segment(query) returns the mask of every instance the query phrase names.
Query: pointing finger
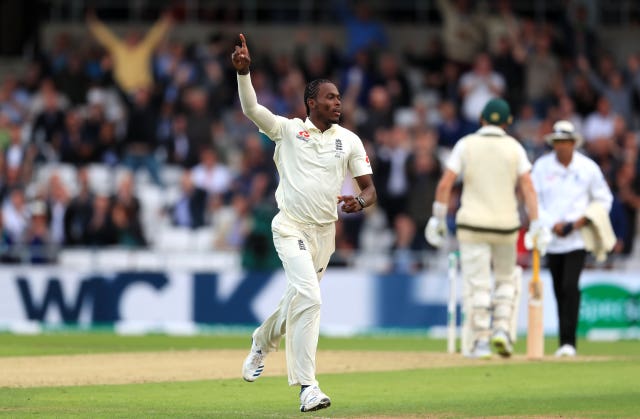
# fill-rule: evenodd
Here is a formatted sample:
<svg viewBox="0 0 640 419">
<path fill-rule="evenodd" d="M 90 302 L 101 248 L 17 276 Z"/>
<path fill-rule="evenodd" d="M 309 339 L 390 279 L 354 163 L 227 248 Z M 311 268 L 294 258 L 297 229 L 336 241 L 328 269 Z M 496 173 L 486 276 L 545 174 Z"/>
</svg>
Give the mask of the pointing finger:
<svg viewBox="0 0 640 419">
<path fill-rule="evenodd" d="M 243 50 L 244 49 L 246 49 L 246 41 L 245 37 L 241 32 L 239 35 L 241 42 Z"/>
</svg>

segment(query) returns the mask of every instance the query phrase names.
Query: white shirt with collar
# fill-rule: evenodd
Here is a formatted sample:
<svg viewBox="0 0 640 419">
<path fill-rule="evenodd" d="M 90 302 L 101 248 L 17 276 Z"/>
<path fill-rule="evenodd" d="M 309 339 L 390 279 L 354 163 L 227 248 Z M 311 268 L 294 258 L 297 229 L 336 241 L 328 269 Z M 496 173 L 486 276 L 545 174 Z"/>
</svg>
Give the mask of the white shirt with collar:
<svg viewBox="0 0 640 419">
<path fill-rule="evenodd" d="M 611 208 L 613 198 L 611 192 L 599 166 L 592 160 L 575 150 L 570 164 L 566 167 L 557 160 L 556 153 L 552 152 L 541 157 L 534 163 L 532 173 L 532 180 L 538 196 L 539 210 L 539 218 L 544 225 L 551 228 L 558 222 L 574 222 L 584 215 L 590 203 L 598 201 L 608 213 Z M 551 254 L 567 253 L 576 250 L 585 249 L 585 244 L 579 230 L 575 230 L 564 237 L 560 237 L 554 234 L 547 251 Z"/>
<path fill-rule="evenodd" d="M 346 176 L 349 172 L 355 177 L 373 173 L 361 139 L 356 134 L 334 123 L 328 130 L 321 132 L 308 118 L 304 121 L 298 118 L 290 119 L 275 115 L 258 103 L 248 75 L 238 75 L 238 87 L 243 111 L 276 145 L 273 158 L 276 164 L 280 179 L 276 192 L 277 207 L 293 220 L 300 223 L 322 225 L 334 222 L 338 219 L 337 208 L 337 200 Z"/>
</svg>

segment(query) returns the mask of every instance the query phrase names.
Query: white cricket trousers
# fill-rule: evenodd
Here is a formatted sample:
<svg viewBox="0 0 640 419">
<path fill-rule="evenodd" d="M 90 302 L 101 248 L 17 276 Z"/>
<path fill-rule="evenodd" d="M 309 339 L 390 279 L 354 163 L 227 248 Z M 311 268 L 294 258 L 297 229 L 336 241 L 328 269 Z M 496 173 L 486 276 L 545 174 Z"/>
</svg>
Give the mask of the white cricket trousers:
<svg viewBox="0 0 640 419">
<path fill-rule="evenodd" d="M 463 280 L 463 299 L 464 309 L 471 335 L 469 344 L 473 345 L 476 340 L 488 340 L 494 330 L 501 329 L 513 336 L 512 331 L 513 327 L 512 316 L 517 315 L 518 284 L 519 278 L 514 274 L 516 263 L 516 248 L 515 243 L 488 243 L 460 242 L 461 269 Z"/>
<path fill-rule="evenodd" d="M 321 293 L 319 283 L 327 267 L 330 257 L 335 249 L 335 224 L 319 225 L 306 225 L 295 222 L 280 211 L 272 221 L 273 238 L 275 247 L 282 262 L 287 281 L 286 290 L 275 311 L 253 332 L 253 338 L 257 345 L 266 353 L 277 350 L 283 335 L 285 336 L 286 357 L 289 385 L 318 385 L 315 377 L 316 365 L 316 355 L 320 325 Z"/>
</svg>

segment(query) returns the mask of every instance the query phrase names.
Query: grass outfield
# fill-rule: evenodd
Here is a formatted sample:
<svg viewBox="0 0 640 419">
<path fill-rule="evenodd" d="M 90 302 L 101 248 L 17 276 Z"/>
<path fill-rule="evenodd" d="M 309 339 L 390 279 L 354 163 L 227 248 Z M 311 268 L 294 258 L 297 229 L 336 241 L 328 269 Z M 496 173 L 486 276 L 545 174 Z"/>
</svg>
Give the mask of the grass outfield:
<svg viewBox="0 0 640 419">
<path fill-rule="evenodd" d="M 477 417 L 568 417 L 595 418 L 640 417 L 640 341 L 604 342 L 580 342 L 578 347 L 582 359 L 559 362 L 553 360 L 499 364 L 494 361 L 479 361 L 473 365 L 385 372 L 356 372 L 318 375 L 323 390 L 332 397 L 332 406 L 326 410 L 304 414 L 297 411 L 297 388 L 288 387 L 285 377 L 263 377 L 251 385 L 238 378 L 201 381 L 58 387 L 0 388 L 0 417 L 132 417 L 286 418 L 303 417 L 425 417 L 448 418 Z M 247 349 L 248 336 L 203 336 L 199 337 L 137 336 L 126 337 L 107 334 L 78 334 L 27 336 L 0 334 L 0 357 L 159 351 L 187 351 L 195 349 Z M 321 338 L 319 350 L 398 351 L 398 357 L 405 351 L 444 351 L 445 341 L 412 336 L 384 336 L 347 339 Z M 551 354 L 555 347 L 555 339 L 546 342 L 546 352 Z M 524 340 L 516 345 L 516 353 L 524 353 Z M 594 360 L 588 356 L 602 357 Z"/>
</svg>

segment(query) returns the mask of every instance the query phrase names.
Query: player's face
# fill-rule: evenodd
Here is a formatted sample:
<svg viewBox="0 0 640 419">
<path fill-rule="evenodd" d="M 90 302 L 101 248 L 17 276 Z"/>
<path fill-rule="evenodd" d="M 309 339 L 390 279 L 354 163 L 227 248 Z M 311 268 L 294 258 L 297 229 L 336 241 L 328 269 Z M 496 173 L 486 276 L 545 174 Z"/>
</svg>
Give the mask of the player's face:
<svg viewBox="0 0 640 419">
<path fill-rule="evenodd" d="M 316 99 L 315 113 L 318 120 L 329 124 L 334 124 L 339 123 L 341 112 L 341 96 L 336 86 L 332 83 L 322 83 L 319 87 Z"/>
<path fill-rule="evenodd" d="M 553 140 L 553 146 L 554 150 L 560 161 L 570 160 L 570 158 L 573 153 L 575 145 L 575 141 L 571 139 L 565 140 Z"/>
</svg>

